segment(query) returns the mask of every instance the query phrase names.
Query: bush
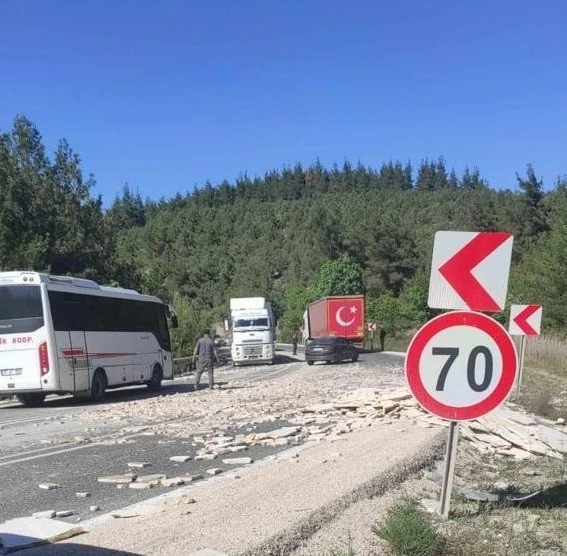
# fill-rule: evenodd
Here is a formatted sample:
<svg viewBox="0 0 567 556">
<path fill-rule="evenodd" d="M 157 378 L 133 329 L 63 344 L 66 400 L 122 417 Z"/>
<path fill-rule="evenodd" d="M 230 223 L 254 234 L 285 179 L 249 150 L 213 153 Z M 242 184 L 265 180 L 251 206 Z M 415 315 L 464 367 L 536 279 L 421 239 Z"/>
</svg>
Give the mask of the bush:
<svg viewBox="0 0 567 556">
<path fill-rule="evenodd" d="M 425 515 L 417 509 L 415 502 L 411 500 L 405 500 L 390 508 L 383 523 L 373 528 L 374 533 L 389 544 L 393 554 L 400 556 L 433 556 L 439 554 L 442 543 L 442 539 L 437 533 L 431 523 Z"/>
</svg>

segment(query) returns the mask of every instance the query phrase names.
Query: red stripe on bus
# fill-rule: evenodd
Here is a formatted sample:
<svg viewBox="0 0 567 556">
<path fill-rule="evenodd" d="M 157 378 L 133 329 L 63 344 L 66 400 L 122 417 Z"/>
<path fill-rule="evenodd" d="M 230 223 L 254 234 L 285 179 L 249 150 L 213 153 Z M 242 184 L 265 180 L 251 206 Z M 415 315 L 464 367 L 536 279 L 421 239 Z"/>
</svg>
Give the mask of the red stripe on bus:
<svg viewBox="0 0 567 556">
<path fill-rule="evenodd" d="M 108 358 L 124 356 L 128 356 L 137 355 L 134 353 L 121 353 L 117 352 L 101 353 L 90 353 L 89 351 L 88 356 L 91 358 Z M 84 350 L 76 348 L 78 349 L 66 349 L 62 350 L 64 357 L 69 358 L 75 358 L 79 356 L 86 356 L 87 354 Z"/>
<path fill-rule="evenodd" d="M 61 350 L 64 356 L 67 357 L 72 357 L 80 355 L 84 355 L 85 353 L 84 349 L 78 348 L 70 348 L 68 349 L 63 349 Z"/>
<path fill-rule="evenodd" d="M 93 353 L 89 352 L 88 354 L 91 358 L 95 357 L 102 358 L 106 358 L 123 356 L 127 356 L 136 355 L 135 353 L 111 353 L 113 352 L 107 353 Z"/>
</svg>

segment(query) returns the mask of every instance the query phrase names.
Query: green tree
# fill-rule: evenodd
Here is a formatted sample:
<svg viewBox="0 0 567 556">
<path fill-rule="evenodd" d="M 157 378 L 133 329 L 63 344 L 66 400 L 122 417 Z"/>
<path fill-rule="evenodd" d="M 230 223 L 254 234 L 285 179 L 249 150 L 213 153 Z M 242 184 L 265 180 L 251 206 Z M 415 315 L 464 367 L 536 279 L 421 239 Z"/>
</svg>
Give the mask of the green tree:
<svg viewBox="0 0 567 556">
<path fill-rule="evenodd" d="M 362 270 L 358 264 L 344 257 L 339 259 L 328 261 L 324 263 L 319 272 L 316 286 L 319 297 L 335 295 L 347 295 L 360 294 L 364 292 L 362 277 Z"/>
<path fill-rule="evenodd" d="M 302 285 L 290 284 L 285 290 L 285 297 L 286 307 L 283 315 L 278 324 L 279 330 L 281 337 L 284 341 L 290 341 L 293 333 L 303 323 L 303 315 L 309 303 L 315 301 L 318 297 L 317 288 L 313 285 Z"/>
<path fill-rule="evenodd" d="M 430 318 L 432 313 L 427 304 L 428 299 L 429 277 L 424 270 L 421 270 L 405 283 L 399 298 L 402 313 L 404 317 L 406 325 L 412 327 L 418 327 L 425 323 Z"/>
<path fill-rule="evenodd" d="M 472 171 L 468 166 L 466 166 L 463 173 L 460 184 L 462 188 L 467 189 L 484 189 L 488 187 L 488 185 L 484 179 L 480 177 L 480 173 L 477 167 L 473 167 Z"/>
<path fill-rule="evenodd" d="M 441 156 L 436 162 L 427 160 L 423 161 L 419 168 L 416 183 L 416 189 L 424 191 L 434 191 L 446 188 L 449 186 L 449 180 L 447 175 L 445 163 L 444 159 Z"/>
<path fill-rule="evenodd" d="M 196 342 L 200 335 L 203 329 L 210 329 L 212 324 L 210 316 L 194 301 L 182 296 L 175 295 L 172 300 L 178 319 L 179 327 L 172 330 L 172 348 L 173 352 L 176 357 L 187 357 L 191 355 Z"/>
<path fill-rule="evenodd" d="M 404 309 L 401 301 L 390 293 L 386 293 L 376 298 L 368 298 L 366 305 L 366 315 L 368 321 L 376 322 L 378 326 L 384 329 L 388 335 L 393 335 L 399 330 L 405 328 L 405 320 Z"/>
<path fill-rule="evenodd" d="M 412 277 L 419 263 L 414 235 L 407 225 L 403 216 L 395 213 L 389 213 L 381 222 L 376 222 L 366 235 L 364 278 L 368 293 L 375 296 L 388 291 L 397 296 L 408 279 Z"/>
<path fill-rule="evenodd" d="M 525 251 L 518 265 L 512 267 L 509 299 L 513 299 L 518 303 L 538 303 L 544 306 L 543 317 L 545 326 L 564 333 L 567 329 L 567 190 L 558 189 L 550 198 L 551 204 L 549 218 L 551 229 L 548 233 L 543 234 Z"/>
<path fill-rule="evenodd" d="M 532 165 L 528 163 L 526 176 L 524 179 L 517 173 L 518 186 L 522 193 L 522 204 L 518 214 L 518 227 L 519 231 L 517 240 L 522 245 L 527 245 L 533 242 L 543 233 L 549 230 L 547 222 L 547 212 L 542 202 L 544 197 L 543 186 L 542 180 L 536 177 L 534 169 Z"/>
<path fill-rule="evenodd" d="M 106 278 L 110 269 L 105 265 L 112 258 L 111 247 L 108 241 L 108 231 L 104 226 L 100 198 L 91 198 L 90 191 L 94 184 L 94 178 L 83 179 L 79 158 L 64 139 L 60 142 L 54 156 L 53 164 L 47 157 L 40 133 L 30 120 L 21 116 L 16 118 L 9 133 L 2 134 L 0 140 L 0 237 L 2 241 L 0 260 L 1 268 L 10 269 L 19 268 L 41 270 L 64 274 L 69 273 L 98 278 Z"/>
<path fill-rule="evenodd" d="M 138 191 L 135 194 L 127 183 L 123 188 L 121 196 L 117 195 L 109 209 L 107 211 L 105 216 L 116 230 L 122 230 L 137 227 L 144 226 L 146 222 L 145 206 Z"/>
</svg>

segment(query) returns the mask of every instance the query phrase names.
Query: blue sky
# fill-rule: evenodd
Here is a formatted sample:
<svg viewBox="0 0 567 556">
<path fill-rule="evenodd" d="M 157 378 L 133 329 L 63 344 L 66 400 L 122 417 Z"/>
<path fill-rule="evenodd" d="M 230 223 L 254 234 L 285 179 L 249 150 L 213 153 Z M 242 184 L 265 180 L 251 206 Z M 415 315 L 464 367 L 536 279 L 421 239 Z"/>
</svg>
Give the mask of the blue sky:
<svg viewBox="0 0 567 556">
<path fill-rule="evenodd" d="M 477 165 L 493 187 L 515 187 L 515 172 L 523 173 L 529 161 L 548 186 L 567 171 L 566 149 L 567 113 L 567 1 L 471 0 L 340 1 L 330 0 L 3 0 L 0 24 L 0 129 L 7 130 L 16 114 L 25 114 L 37 125 L 50 152 L 63 136 L 80 156 L 84 173 L 94 172 L 97 184 L 93 194 L 101 194 L 107 206 L 127 182 L 145 198 L 170 198 L 208 180 L 215 184 L 246 171 L 251 176 L 298 162 L 308 164 L 318 158 L 327 166 L 349 160 L 375 166 L 390 160 L 412 161 L 415 167 L 422 159 L 442 156 L 459 174 L 466 165 Z"/>
</svg>

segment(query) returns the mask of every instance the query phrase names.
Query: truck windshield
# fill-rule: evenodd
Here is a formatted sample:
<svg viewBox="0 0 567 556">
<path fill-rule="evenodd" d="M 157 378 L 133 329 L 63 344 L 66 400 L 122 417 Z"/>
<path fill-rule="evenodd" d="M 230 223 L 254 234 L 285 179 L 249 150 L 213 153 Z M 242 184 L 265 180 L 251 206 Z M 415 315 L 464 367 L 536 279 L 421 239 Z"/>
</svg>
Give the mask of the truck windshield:
<svg viewBox="0 0 567 556">
<path fill-rule="evenodd" d="M 31 332 L 37 329 L 44 325 L 40 286 L 22 285 L 4 285 L 0 287 L 0 334 L 11 334 L 25 332 Z"/>
<path fill-rule="evenodd" d="M 234 326 L 236 328 L 262 327 L 269 327 L 268 318 L 240 318 L 235 321 Z"/>
</svg>

